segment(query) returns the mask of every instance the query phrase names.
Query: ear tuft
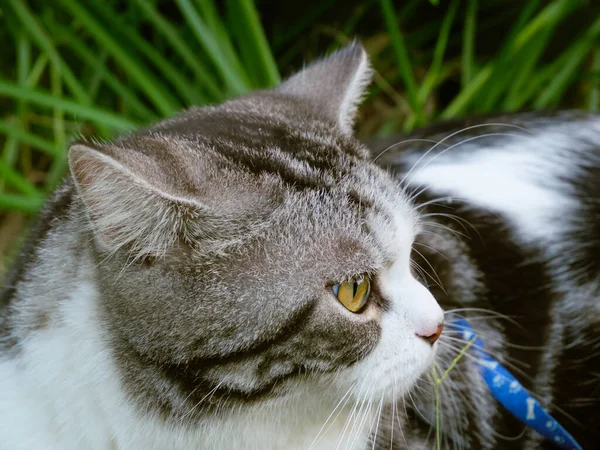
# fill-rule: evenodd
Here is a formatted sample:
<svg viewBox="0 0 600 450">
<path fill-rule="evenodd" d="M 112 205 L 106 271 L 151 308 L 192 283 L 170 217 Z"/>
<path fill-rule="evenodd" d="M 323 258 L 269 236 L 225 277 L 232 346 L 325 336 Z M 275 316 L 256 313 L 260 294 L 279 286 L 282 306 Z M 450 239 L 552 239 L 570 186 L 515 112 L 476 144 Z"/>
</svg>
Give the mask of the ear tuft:
<svg viewBox="0 0 600 450">
<path fill-rule="evenodd" d="M 312 64 L 287 80 L 275 90 L 277 91 L 310 101 L 315 107 L 338 125 L 344 134 L 351 134 L 356 117 L 358 106 L 361 101 L 372 78 L 372 71 L 366 51 L 359 43 L 355 42 L 329 56 Z"/>
</svg>

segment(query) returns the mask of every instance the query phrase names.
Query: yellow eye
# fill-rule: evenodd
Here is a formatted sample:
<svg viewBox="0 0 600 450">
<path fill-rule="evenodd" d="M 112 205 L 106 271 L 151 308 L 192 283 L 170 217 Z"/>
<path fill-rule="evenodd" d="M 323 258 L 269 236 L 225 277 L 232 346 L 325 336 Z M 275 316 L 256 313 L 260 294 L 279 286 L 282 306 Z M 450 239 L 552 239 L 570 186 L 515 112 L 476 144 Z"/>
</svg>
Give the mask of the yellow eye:
<svg viewBox="0 0 600 450">
<path fill-rule="evenodd" d="M 338 300 L 351 312 L 359 312 L 364 307 L 368 300 L 370 292 L 370 283 L 369 279 L 365 277 L 361 277 L 344 283 L 332 285 L 332 289 Z"/>
</svg>

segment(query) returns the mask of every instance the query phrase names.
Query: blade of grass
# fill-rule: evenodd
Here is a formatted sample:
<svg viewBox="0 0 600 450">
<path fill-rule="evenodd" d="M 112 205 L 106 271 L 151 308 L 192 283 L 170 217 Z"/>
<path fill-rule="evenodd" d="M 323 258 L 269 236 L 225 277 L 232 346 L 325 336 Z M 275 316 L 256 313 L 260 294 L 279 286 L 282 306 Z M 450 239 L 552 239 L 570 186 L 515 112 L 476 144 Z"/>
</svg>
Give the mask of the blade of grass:
<svg viewBox="0 0 600 450">
<path fill-rule="evenodd" d="M 231 28 L 221 16 L 217 10 L 217 6 L 214 0 L 196 0 L 195 2 L 200 12 L 200 16 L 202 17 L 210 31 L 214 34 L 215 41 L 223 55 L 223 57 L 232 62 L 235 66 L 239 68 L 239 76 L 248 87 L 252 86 L 248 73 L 242 68 L 241 63 L 234 48 L 230 34 Z"/>
<path fill-rule="evenodd" d="M 503 100 L 503 108 L 514 108 L 514 104 L 518 103 L 523 84 L 527 81 L 538 60 L 545 49 L 551 35 L 554 31 L 558 23 L 574 11 L 582 3 L 576 0 L 555 0 L 545 7 L 527 23 L 519 33 L 515 35 L 514 39 L 511 43 L 507 57 L 502 63 L 498 62 L 498 75 L 494 81 L 498 87 L 495 93 L 490 94 L 488 104 L 490 109 L 494 107 L 490 100 Z M 507 74 L 503 67 L 510 67 L 511 74 Z"/>
<path fill-rule="evenodd" d="M 460 92 L 454 99 L 442 112 L 438 117 L 442 119 L 449 119 L 461 116 L 462 113 L 467 110 L 473 99 L 487 82 L 494 72 L 494 68 L 492 64 L 488 64 L 484 68 L 480 70 L 468 86 L 460 91 Z"/>
<path fill-rule="evenodd" d="M 554 76 L 556 72 L 554 69 L 553 65 L 550 66 L 538 67 L 532 77 L 524 87 L 519 97 L 521 102 L 524 106 L 523 107 L 528 109 L 533 102 L 538 96 L 543 87 L 547 85 Z"/>
<path fill-rule="evenodd" d="M 123 49 L 122 45 L 111 36 L 111 32 L 105 28 L 84 8 L 75 0 L 61 0 L 61 3 L 82 23 L 85 28 L 105 50 L 109 52 L 119 63 L 126 72 L 138 83 L 140 87 L 157 108 L 161 115 L 168 116 L 172 115 L 178 108 L 177 103 L 169 93 L 165 92 L 162 84 L 145 68 L 136 60 Z"/>
<path fill-rule="evenodd" d="M 502 104 L 501 110 L 511 111 L 515 111 L 520 103 L 525 86 L 530 79 L 542 54 L 545 49 L 554 29 L 553 25 L 549 25 L 544 29 L 522 48 L 520 52 L 513 58 L 514 64 L 513 69 L 516 73 L 516 77 L 511 77 L 511 82 L 507 87 Z"/>
<path fill-rule="evenodd" d="M 24 33 L 19 33 L 17 40 L 17 82 L 22 85 L 26 82 L 27 76 L 30 69 L 31 61 L 31 47 L 30 42 Z M 3 149 L 2 156 L 3 162 L 12 168 L 17 158 L 19 148 L 17 139 L 12 136 L 8 136 Z M 25 123 L 26 107 L 26 102 L 22 99 L 17 100 L 17 116 L 13 127 L 16 129 L 22 129 Z M 3 191 L 3 183 L 0 179 L 0 191 Z"/>
<path fill-rule="evenodd" d="M 522 103 L 521 96 L 524 85 L 530 80 L 537 63 L 545 50 L 552 34 L 561 20 L 564 20 L 573 10 L 572 6 L 575 3 L 571 0 L 565 0 L 562 2 L 556 1 L 556 8 L 552 10 L 545 9 L 529 26 L 524 29 L 524 36 L 538 20 L 540 24 L 537 32 L 530 34 L 528 40 L 524 40 L 522 46 L 521 50 L 514 59 L 520 62 L 518 70 L 518 76 L 512 80 L 503 104 L 505 110 L 513 111 L 519 108 Z"/>
<path fill-rule="evenodd" d="M 600 34 L 600 19 L 597 19 L 586 32 L 584 36 L 574 44 L 553 64 L 554 74 L 550 82 L 544 89 L 533 106 L 537 109 L 546 108 L 557 105 L 567 89 L 570 82 L 574 77 L 578 68 L 580 68 L 585 58 L 597 45 L 597 39 Z"/>
<path fill-rule="evenodd" d="M 45 70 L 49 60 L 46 54 L 40 54 L 36 60 L 31 70 L 27 76 L 25 83 L 26 86 L 31 87 L 36 86 Z"/>
<path fill-rule="evenodd" d="M 21 192 L 26 195 L 33 196 L 39 196 L 39 193 L 32 183 L 31 183 L 17 171 L 8 165 L 2 160 L 0 160 L 0 178 L 4 180 L 7 183 L 11 185 Z"/>
<path fill-rule="evenodd" d="M 63 173 L 66 165 L 66 137 L 64 121 L 64 111 L 59 108 L 53 108 L 53 125 L 54 143 L 59 152 L 52 162 L 46 178 L 46 191 L 50 191 L 55 187 Z M 61 98 L 63 94 L 61 77 L 57 67 L 51 66 L 51 92 L 54 97 Z"/>
<path fill-rule="evenodd" d="M 104 72 L 106 72 L 102 69 L 106 66 L 108 58 L 108 53 L 102 50 L 95 60 L 97 63 L 92 70 L 92 74 L 88 83 L 87 84 L 88 91 L 92 99 L 95 100 L 101 87 L 103 82 Z"/>
<path fill-rule="evenodd" d="M 436 450 L 441 450 L 441 424 L 440 418 L 441 414 L 440 397 L 440 392 L 438 378 L 439 380 L 437 369 L 435 361 L 432 366 L 432 372 L 434 380 L 435 409 L 436 446 Z"/>
<path fill-rule="evenodd" d="M 589 111 L 593 112 L 597 112 L 600 107 L 600 47 L 595 49 L 593 58 L 592 69 L 593 80 L 592 81 L 593 84 L 589 96 L 588 107 Z"/>
<path fill-rule="evenodd" d="M 464 356 L 471 346 L 475 343 L 477 336 L 474 336 L 461 350 L 457 356 L 453 360 L 440 378 L 435 361 L 432 365 L 432 373 L 434 380 L 434 385 L 436 416 L 436 449 L 441 450 L 441 438 L 440 415 L 440 395 L 439 388 L 444 380 Z"/>
<path fill-rule="evenodd" d="M 482 110 L 489 111 L 493 109 L 491 105 L 501 94 L 504 87 L 504 83 L 503 78 L 498 78 L 502 73 L 504 78 L 508 78 L 511 76 L 506 72 L 510 67 L 507 63 L 513 48 L 515 38 L 522 29 L 526 25 L 529 18 L 536 10 L 541 0 L 530 0 L 521 11 L 515 24 L 511 29 L 501 49 L 497 58 L 484 66 L 474 77 L 469 85 L 465 87 L 439 115 L 440 119 L 449 119 L 460 116 L 466 112 L 471 104 L 476 104 L 481 105 Z"/>
<path fill-rule="evenodd" d="M 21 85 L 25 85 L 27 82 L 27 78 L 31 68 L 31 43 L 24 33 L 21 33 L 18 40 L 17 45 L 17 82 Z M 26 102 L 21 100 L 17 104 L 17 114 L 22 126 L 25 121 L 25 116 L 27 112 L 27 106 Z"/>
<path fill-rule="evenodd" d="M 357 26 L 358 22 L 360 21 L 367 11 L 369 11 L 372 3 L 374 3 L 374 0 L 362 0 L 355 8 L 352 14 L 348 20 L 343 26 L 342 29 L 343 33 L 350 36 L 356 33 L 354 31 Z"/>
<path fill-rule="evenodd" d="M 44 198 L 38 195 L 36 196 L 26 196 L 4 193 L 0 194 L 0 210 L 14 210 L 32 214 L 37 212 L 43 204 Z"/>
<path fill-rule="evenodd" d="M 219 45 L 214 33 L 209 28 L 199 15 L 189 0 L 175 0 L 184 17 L 199 43 L 205 51 L 206 55 L 212 62 L 231 93 L 236 94 L 240 94 L 245 92 L 249 89 L 249 85 L 243 74 L 239 61 L 231 60 L 227 52 L 224 52 Z"/>
<path fill-rule="evenodd" d="M 259 80 L 260 86 L 265 87 L 274 86 L 280 82 L 280 75 L 260 21 L 259 15 L 252 0 L 227 0 L 228 11 L 238 26 L 232 28 L 232 32 L 237 39 L 238 44 L 242 51 L 242 57 L 248 67 L 254 67 L 254 71 L 255 79 Z"/>
<path fill-rule="evenodd" d="M 423 3 L 422 0 L 410 0 L 402 2 L 401 7 L 397 14 L 398 21 L 401 23 L 405 22 L 409 18 L 414 16 L 418 7 Z"/>
<path fill-rule="evenodd" d="M 221 35 L 221 31 L 224 31 L 223 24 L 223 20 L 221 17 L 213 0 L 196 0 L 195 3 L 199 10 L 200 15 L 204 21 L 211 31 L 215 32 Z M 227 40 L 229 37 L 225 32 Z M 231 44 L 230 39 L 228 44 Z"/>
<path fill-rule="evenodd" d="M 458 8 L 459 2 L 458 0 L 453 0 L 445 14 L 435 47 L 433 61 L 422 83 L 418 93 L 418 99 L 419 103 L 424 104 L 431 93 L 440 81 L 439 76 L 452 25 Z"/>
<path fill-rule="evenodd" d="M 134 0 L 147 18 L 157 30 L 161 32 L 171 46 L 181 57 L 188 66 L 194 73 L 197 79 L 197 83 L 206 91 L 212 100 L 219 101 L 223 100 L 223 94 L 215 79 L 212 76 L 211 72 L 200 62 L 195 54 L 180 36 L 178 32 L 172 24 L 159 13 L 151 3 L 146 0 Z"/>
<path fill-rule="evenodd" d="M 30 41 L 22 31 L 18 36 L 17 43 L 17 81 L 21 86 L 27 82 L 27 78 L 31 63 L 31 48 Z M 19 155 L 19 142 L 15 136 L 7 135 L 2 154 L 2 159 L 5 164 L 10 167 L 14 167 Z M 27 104 L 22 98 L 17 101 L 17 117 L 13 119 L 11 129 L 18 131 L 26 128 L 26 124 Z M 4 191 L 5 185 L 4 180 L 0 178 L 0 192 Z"/>
<path fill-rule="evenodd" d="M 111 70 L 107 69 L 106 65 L 100 62 L 93 51 L 79 39 L 69 29 L 58 24 L 52 24 L 49 28 L 57 38 L 74 51 L 78 57 L 82 59 L 84 63 L 90 66 L 106 84 L 110 88 L 131 107 L 137 116 L 145 121 L 150 121 L 156 119 L 156 114 L 140 101 L 137 95 L 115 76 Z"/>
<path fill-rule="evenodd" d="M 45 52 L 52 63 L 58 67 L 70 90 L 78 101 L 89 106 L 91 100 L 84 89 L 68 66 L 62 59 L 52 44 L 52 39 L 33 15 L 24 2 L 20 0 L 9 0 L 13 9 L 23 24 L 23 29 L 27 31 L 41 49 Z"/>
<path fill-rule="evenodd" d="M 53 143 L 42 138 L 32 133 L 28 132 L 5 121 L 0 119 L 0 133 L 12 138 L 17 141 L 31 146 L 39 150 L 52 157 L 56 157 L 60 150 L 55 147 Z"/>
<path fill-rule="evenodd" d="M 159 70 L 162 80 L 170 82 L 171 86 L 174 87 L 182 101 L 178 102 L 176 106 L 178 110 L 185 106 L 192 104 L 203 104 L 207 102 L 206 97 L 200 91 L 198 84 L 190 82 L 190 80 L 183 76 L 181 68 L 177 67 L 155 48 L 151 43 L 140 36 L 135 27 L 123 20 L 116 11 L 98 3 L 93 3 L 93 9 L 97 16 L 103 19 L 104 24 L 109 24 L 119 30 L 118 42 L 127 42 L 135 47 L 134 51 L 146 57 L 146 60 Z M 156 83 L 161 83 L 157 79 Z"/>
<path fill-rule="evenodd" d="M 495 61 L 491 63 L 493 70 L 493 74 L 485 88 L 480 90 L 478 98 L 474 99 L 474 103 L 479 106 L 475 111 L 480 112 L 489 111 L 499 107 L 498 103 L 504 94 L 508 85 L 516 73 L 517 68 L 511 63 L 511 59 L 515 51 L 515 41 L 517 36 L 527 25 L 540 6 L 540 0 L 530 0 L 522 9 L 514 25 L 506 37 Z"/>
<path fill-rule="evenodd" d="M 47 131 L 51 134 L 53 125 L 51 113 L 49 116 L 47 111 L 43 112 L 36 109 L 29 112 L 28 117 L 28 125 L 43 128 L 44 130 L 39 130 L 40 134 L 45 135 Z M 83 123 L 75 117 L 69 118 L 65 118 L 65 127 L 68 131 L 69 134 L 76 134 L 81 132 L 84 127 L 87 128 L 93 128 L 92 132 L 96 132 L 98 123 L 89 121 L 89 127 L 88 127 L 88 123 Z M 51 111 L 51 106 L 47 108 Z M 47 91 L 43 91 L 41 92 L 47 93 Z M 111 130 L 115 130 L 112 127 Z"/>
<path fill-rule="evenodd" d="M 37 89 L 33 89 L 22 87 L 8 81 L 0 79 L 0 93 L 13 98 L 20 98 L 36 104 L 50 108 L 58 108 L 66 112 L 97 123 L 105 125 L 116 131 L 130 131 L 136 128 L 138 125 L 130 120 L 96 107 L 92 107 L 84 105 L 76 101 L 68 100 L 64 98 L 56 98 L 48 92 Z"/>
<path fill-rule="evenodd" d="M 380 4 L 386 25 L 395 53 L 399 70 L 409 97 L 409 102 L 419 124 L 424 122 L 424 115 L 422 106 L 419 102 L 417 88 L 412 67 L 404 40 L 395 16 L 395 12 L 391 0 L 380 0 Z"/>
<path fill-rule="evenodd" d="M 463 88 L 469 84 L 473 78 L 474 68 L 474 55 L 476 28 L 477 4 L 477 0 L 468 0 L 467 8 L 465 14 L 465 19 L 463 33 L 463 42 L 461 58 L 461 84 Z"/>
<path fill-rule="evenodd" d="M 577 7 L 582 5 L 583 1 L 573 0 L 555 0 L 547 5 L 534 19 L 530 21 L 527 25 L 515 38 L 515 48 L 522 48 L 526 43 L 531 41 L 541 30 L 545 29 L 548 25 L 556 22 L 571 12 Z"/>
</svg>

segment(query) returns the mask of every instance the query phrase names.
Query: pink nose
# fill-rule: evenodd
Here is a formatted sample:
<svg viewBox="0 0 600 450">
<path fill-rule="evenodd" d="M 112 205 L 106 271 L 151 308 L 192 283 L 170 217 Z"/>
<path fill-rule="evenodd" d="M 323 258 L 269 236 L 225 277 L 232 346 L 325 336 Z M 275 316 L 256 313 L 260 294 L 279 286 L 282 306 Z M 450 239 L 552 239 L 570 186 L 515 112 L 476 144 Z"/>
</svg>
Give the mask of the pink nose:
<svg viewBox="0 0 600 450">
<path fill-rule="evenodd" d="M 419 334 L 417 332 L 417 336 L 425 340 L 431 344 L 432 345 L 438 340 L 442 332 L 443 328 L 443 323 L 439 323 L 434 333 L 425 335 Z"/>
</svg>

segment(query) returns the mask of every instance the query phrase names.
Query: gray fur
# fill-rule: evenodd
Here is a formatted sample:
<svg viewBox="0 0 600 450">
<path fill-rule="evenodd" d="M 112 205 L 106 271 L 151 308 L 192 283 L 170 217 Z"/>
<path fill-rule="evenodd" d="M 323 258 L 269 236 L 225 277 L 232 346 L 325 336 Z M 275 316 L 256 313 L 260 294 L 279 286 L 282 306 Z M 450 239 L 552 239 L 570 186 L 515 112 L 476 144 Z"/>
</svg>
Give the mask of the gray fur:
<svg viewBox="0 0 600 450">
<path fill-rule="evenodd" d="M 80 281 L 81 270 L 96 283 L 101 295 L 102 322 L 130 392 L 144 409 L 158 410 L 170 418 L 183 416 L 208 392 L 218 386 L 213 398 L 221 398 L 220 410 L 285 393 L 288 384 L 307 373 L 333 373 L 367 355 L 377 342 L 380 329 L 376 320 L 350 320 L 339 312 L 329 286 L 361 274 L 374 273 L 389 259 L 385 238 L 369 232 L 369 223 L 386 221 L 396 212 L 389 207 L 404 202 L 400 189 L 384 171 L 367 163 L 368 151 L 345 131 L 334 116 L 300 95 L 313 72 L 326 70 L 334 76 L 320 80 L 321 97 L 332 109 L 347 104 L 348 111 L 336 111 L 351 121 L 357 99 L 337 99 L 349 95 L 338 83 L 350 83 L 368 69 L 364 50 L 355 45 L 286 82 L 280 90 L 253 94 L 214 107 L 194 108 L 143 131 L 107 143 L 79 142 L 70 147 L 69 159 L 72 176 L 62 190 L 70 199 L 68 208 L 57 214 L 18 278 L 9 306 L 3 310 L 4 340 L 16 345 L 37 327 L 50 327 L 61 318 L 52 314 L 52 302 Z M 214 411 L 210 404 L 194 410 L 198 417 Z M 55 261 L 63 261 L 60 273 Z M 330 91 L 330 102 L 323 96 Z"/>
</svg>

